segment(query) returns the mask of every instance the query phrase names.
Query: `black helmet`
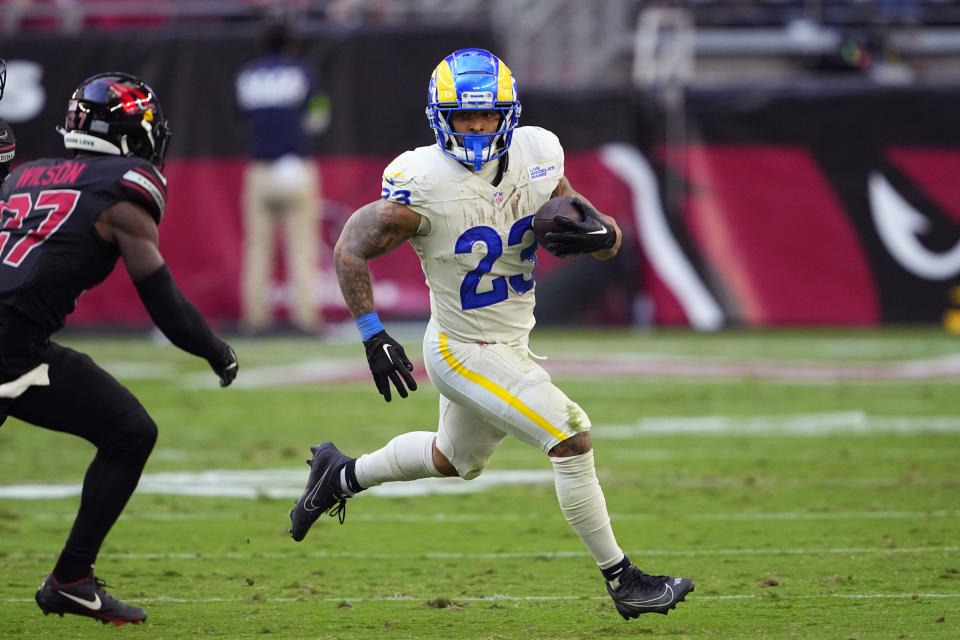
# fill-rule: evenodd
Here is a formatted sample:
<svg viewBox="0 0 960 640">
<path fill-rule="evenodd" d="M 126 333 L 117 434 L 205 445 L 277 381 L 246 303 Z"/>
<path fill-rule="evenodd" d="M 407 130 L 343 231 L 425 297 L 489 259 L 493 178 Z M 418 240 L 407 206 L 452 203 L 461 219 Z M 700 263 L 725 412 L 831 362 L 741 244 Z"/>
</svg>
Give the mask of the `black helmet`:
<svg viewBox="0 0 960 640">
<path fill-rule="evenodd" d="M 168 140 L 171 134 L 155 93 L 149 86 L 133 75 L 120 72 L 106 72 L 89 77 L 74 90 L 69 102 L 64 126 L 61 131 L 67 149 L 112 155 L 135 156 L 145 159 L 162 168 Z"/>
<path fill-rule="evenodd" d="M 2 183 L 10 171 L 10 166 L 14 160 L 16 148 L 15 138 L 12 129 L 6 121 L 0 118 L 0 183 Z"/>
</svg>

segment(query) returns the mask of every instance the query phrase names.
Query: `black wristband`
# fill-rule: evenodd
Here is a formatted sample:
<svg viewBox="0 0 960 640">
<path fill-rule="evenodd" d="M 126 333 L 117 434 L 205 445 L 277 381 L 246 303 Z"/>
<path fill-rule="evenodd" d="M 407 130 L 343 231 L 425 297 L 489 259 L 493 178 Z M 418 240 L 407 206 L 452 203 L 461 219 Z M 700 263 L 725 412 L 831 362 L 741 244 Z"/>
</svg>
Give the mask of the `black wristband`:
<svg viewBox="0 0 960 640">
<path fill-rule="evenodd" d="M 205 359 L 209 362 L 220 362 L 224 349 L 223 341 L 216 337 L 199 311 L 179 290 L 168 267 L 164 264 L 144 279 L 134 283 L 138 293 L 153 322 L 174 345 L 187 352 Z"/>
</svg>

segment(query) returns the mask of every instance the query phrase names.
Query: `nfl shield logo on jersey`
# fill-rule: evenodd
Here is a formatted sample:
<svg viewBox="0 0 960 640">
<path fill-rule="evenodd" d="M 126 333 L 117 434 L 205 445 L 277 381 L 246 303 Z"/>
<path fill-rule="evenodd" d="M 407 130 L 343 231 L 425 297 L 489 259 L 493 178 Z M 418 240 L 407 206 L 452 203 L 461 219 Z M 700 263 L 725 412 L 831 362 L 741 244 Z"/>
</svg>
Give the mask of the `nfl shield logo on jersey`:
<svg viewBox="0 0 960 640">
<path fill-rule="evenodd" d="M 493 195 L 493 202 L 497 204 L 502 203 L 503 199 L 503 192 L 501 191 L 496 191 Z"/>
</svg>

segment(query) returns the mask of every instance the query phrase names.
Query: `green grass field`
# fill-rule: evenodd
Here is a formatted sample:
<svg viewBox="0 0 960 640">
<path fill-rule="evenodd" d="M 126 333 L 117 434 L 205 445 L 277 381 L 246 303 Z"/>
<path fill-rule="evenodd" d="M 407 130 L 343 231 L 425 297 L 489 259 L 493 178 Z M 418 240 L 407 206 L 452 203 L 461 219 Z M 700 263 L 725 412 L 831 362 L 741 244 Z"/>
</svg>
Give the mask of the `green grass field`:
<svg viewBox="0 0 960 640">
<path fill-rule="evenodd" d="M 161 435 L 140 487 L 105 543 L 96 570 L 117 597 L 148 609 L 147 624 L 113 629 L 84 618 L 43 616 L 33 601 L 34 591 L 52 567 L 73 519 L 78 497 L 12 497 L 14 485 L 78 485 L 94 449 L 83 440 L 9 421 L 0 429 L 0 638 L 322 638 L 365 639 L 825 638 L 836 639 L 960 638 L 960 339 L 935 329 L 736 332 L 702 335 L 679 331 L 636 333 L 609 331 L 563 332 L 537 329 L 532 346 L 559 385 L 591 415 L 597 464 L 618 540 L 634 561 L 648 572 L 693 577 L 697 590 L 670 615 L 622 621 L 605 592 L 598 570 L 559 512 L 545 455 L 507 440 L 479 480 L 416 485 L 441 492 L 419 497 L 368 492 L 349 503 L 345 525 L 324 516 L 301 544 L 289 539 L 287 512 L 306 481 L 308 446 L 329 439 L 353 456 L 380 446 L 400 431 L 435 429 L 437 393 L 427 381 L 410 398 L 385 404 L 366 379 L 362 347 L 355 341 L 233 340 L 242 364 L 236 386 L 221 391 L 203 362 L 145 338 L 64 337 L 60 341 L 90 354 L 136 393 L 159 425 Z M 419 354 L 418 333 L 397 331 L 411 354 Z M 240 497 L 183 494 L 235 490 Z"/>
</svg>

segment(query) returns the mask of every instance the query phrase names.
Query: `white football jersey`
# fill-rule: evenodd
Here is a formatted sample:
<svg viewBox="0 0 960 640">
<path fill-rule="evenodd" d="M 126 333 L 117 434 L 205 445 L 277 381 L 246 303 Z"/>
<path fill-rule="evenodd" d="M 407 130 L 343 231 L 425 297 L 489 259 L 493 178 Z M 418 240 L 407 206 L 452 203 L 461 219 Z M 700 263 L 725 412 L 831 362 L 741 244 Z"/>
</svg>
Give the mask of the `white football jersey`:
<svg viewBox="0 0 960 640">
<path fill-rule="evenodd" d="M 552 195 L 564 172 L 563 150 L 556 135 L 544 129 L 530 126 L 514 130 L 506 171 L 497 185 L 492 185 L 498 163 L 489 162 L 477 173 L 443 153 L 436 144 L 400 154 L 384 171 L 381 197 L 407 205 L 424 218 L 416 235 L 409 240 L 420 258 L 430 292 L 432 318 L 451 339 L 463 342 L 508 343 L 525 346 L 534 322 L 534 272 L 536 265 L 536 245 L 531 223 L 533 215 Z"/>
</svg>

